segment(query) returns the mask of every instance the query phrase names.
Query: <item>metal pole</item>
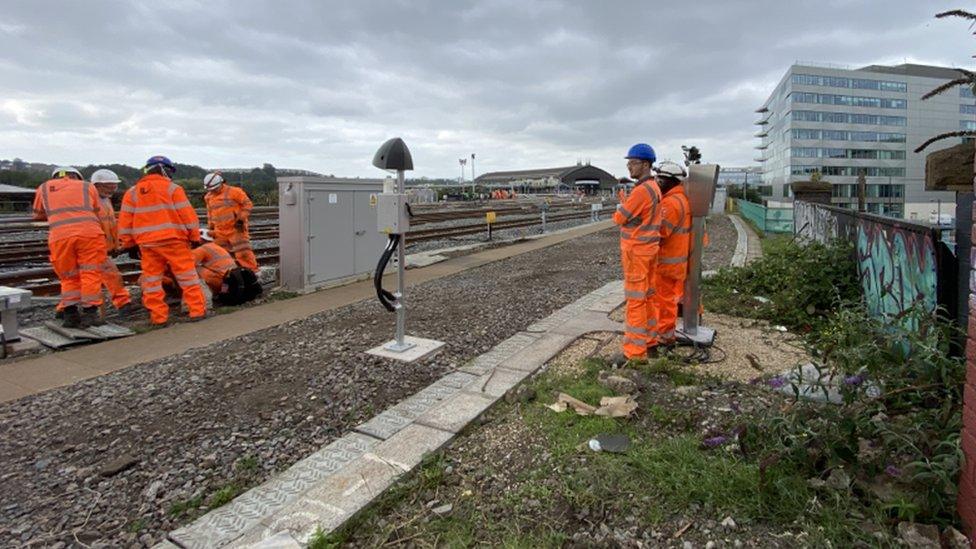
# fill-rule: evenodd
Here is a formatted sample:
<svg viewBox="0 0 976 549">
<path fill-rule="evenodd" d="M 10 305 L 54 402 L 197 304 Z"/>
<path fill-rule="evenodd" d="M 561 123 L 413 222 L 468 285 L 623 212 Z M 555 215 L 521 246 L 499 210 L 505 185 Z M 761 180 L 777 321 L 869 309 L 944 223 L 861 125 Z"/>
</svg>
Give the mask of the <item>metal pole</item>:
<svg viewBox="0 0 976 549">
<path fill-rule="evenodd" d="M 699 325 L 699 309 L 701 301 L 700 278 L 705 217 L 693 217 L 692 224 L 693 243 L 691 253 L 689 257 L 689 272 L 686 282 L 685 294 L 687 298 L 683 305 L 683 331 L 690 336 L 697 336 Z"/>
<path fill-rule="evenodd" d="M 474 195 L 474 193 L 476 188 L 475 181 L 475 153 L 471 154 L 472 177 L 472 191 Z"/>
<path fill-rule="evenodd" d="M 396 344 L 399 349 L 405 350 L 405 326 L 406 318 L 405 291 L 405 233 L 399 233 L 398 238 L 397 258 L 398 262 L 396 303 L 396 311 L 397 315 L 396 324 Z M 405 174 L 404 170 L 397 170 L 396 192 L 399 194 L 405 194 Z"/>
</svg>

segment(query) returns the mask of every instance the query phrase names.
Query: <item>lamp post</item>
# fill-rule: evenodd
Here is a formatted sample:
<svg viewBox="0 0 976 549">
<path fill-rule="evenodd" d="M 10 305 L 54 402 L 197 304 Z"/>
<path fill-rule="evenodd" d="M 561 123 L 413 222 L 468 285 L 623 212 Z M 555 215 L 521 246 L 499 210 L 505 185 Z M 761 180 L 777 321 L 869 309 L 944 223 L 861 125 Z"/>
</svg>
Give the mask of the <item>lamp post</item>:
<svg viewBox="0 0 976 549">
<path fill-rule="evenodd" d="M 472 191 L 473 195 L 476 189 L 475 180 L 476 176 L 475 171 L 475 153 L 472 153 L 471 156 L 472 179 Z"/>
</svg>

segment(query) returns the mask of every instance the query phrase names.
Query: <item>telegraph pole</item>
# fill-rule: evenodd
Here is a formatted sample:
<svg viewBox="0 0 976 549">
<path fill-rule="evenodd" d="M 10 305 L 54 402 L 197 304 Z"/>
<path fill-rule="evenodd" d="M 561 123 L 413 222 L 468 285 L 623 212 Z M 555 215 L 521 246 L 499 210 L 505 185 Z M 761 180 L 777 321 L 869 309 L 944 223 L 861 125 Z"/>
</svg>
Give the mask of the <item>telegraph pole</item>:
<svg viewBox="0 0 976 549">
<path fill-rule="evenodd" d="M 471 156 L 472 178 L 472 191 L 474 195 L 474 193 L 476 188 L 475 181 L 475 153 L 472 153 Z"/>
</svg>

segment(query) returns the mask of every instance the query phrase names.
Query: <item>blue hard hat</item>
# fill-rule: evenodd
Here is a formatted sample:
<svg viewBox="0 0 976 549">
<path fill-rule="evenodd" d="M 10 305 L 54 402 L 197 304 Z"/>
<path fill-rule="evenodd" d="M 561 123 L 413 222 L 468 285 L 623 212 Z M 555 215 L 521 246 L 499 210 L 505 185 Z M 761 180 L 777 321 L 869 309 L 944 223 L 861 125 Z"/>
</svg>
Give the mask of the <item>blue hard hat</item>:
<svg viewBox="0 0 976 549">
<path fill-rule="evenodd" d="M 149 158 L 146 162 L 144 169 L 145 171 L 157 166 L 162 166 L 171 173 L 176 171 L 175 165 L 166 157 L 161 155 L 157 155 Z"/>
<path fill-rule="evenodd" d="M 639 143 L 632 146 L 625 157 L 627 159 L 636 159 L 648 161 L 652 163 L 656 161 L 656 155 L 654 149 L 649 145 L 645 143 Z"/>
</svg>

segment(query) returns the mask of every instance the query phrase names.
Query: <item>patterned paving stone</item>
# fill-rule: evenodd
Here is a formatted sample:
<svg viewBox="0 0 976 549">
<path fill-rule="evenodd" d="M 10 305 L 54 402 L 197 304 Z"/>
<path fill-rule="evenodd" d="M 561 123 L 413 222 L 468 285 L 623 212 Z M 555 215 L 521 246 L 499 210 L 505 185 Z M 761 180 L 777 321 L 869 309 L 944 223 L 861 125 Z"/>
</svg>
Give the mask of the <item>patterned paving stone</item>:
<svg viewBox="0 0 976 549">
<path fill-rule="evenodd" d="M 481 375 L 500 364 L 506 359 L 534 342 L 541 334 L 525 332 L 520 332 L 505 340 L 486 353 L 481 355 L 469 363 L 459 369 L 459 371 L 476 375 Z"/>
<path fill-rule="evenodd" d="M 385 440 L 411 423 L 413 418 L 407 416 L 393 408 L 384 411 L 354 428 L 357 432 L 366 434 L 381 439 Z"/>
<path fill-rule="evenodd" d="M 531 372 L 520 370 L 516 370 L 502 367 L 498 367 L 486 373 L 469 383 L 464 389 L 465 392 L 487 395 L 493 397 L 501 397 L 529 376 Z"/>
<path fill-rule="evenodd" d="M 416 422 L 422 425 L 453 433 L 457 433 L 488 409 L 498 398 L 470 393 L 460 393 L 449 399 L 442 402 L 417 419 Z"/>
<path fill-rule="evenodd" d="M 537 370 L 569 344 L 576 339 L 576 336 L 556 334 L 546 334 L 535 343 L 505 361 L 504 367 L 531 373 Z"/>
<path fill-rule="evenodd" d="M 211 512 L 185 527 L 170 533 L 169 538 L 181 546 L 188 548 L 219 547 L 239 538 L 245 531 L 259 523 L 263 518 L 298 499 L 318 482 L 364 454 L 378 443 L 377 439 L 352 432 L 297 463 L 281 475 L 243 494 L 225 506 Z"/>
</svg>

